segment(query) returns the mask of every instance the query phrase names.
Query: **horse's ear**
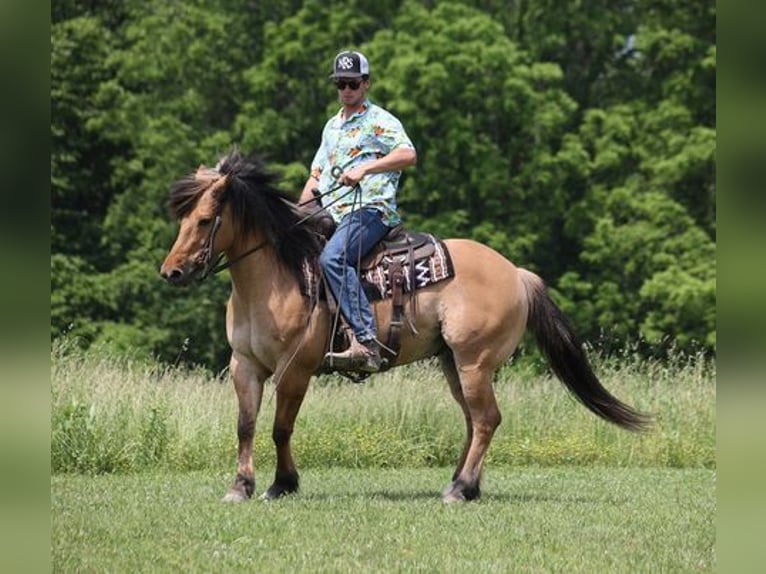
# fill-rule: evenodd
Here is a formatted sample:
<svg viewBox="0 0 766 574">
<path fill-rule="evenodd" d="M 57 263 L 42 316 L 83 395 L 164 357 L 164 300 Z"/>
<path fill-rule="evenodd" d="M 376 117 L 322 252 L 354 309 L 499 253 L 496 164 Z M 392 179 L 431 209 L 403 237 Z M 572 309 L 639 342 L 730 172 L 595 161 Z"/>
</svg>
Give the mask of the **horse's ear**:
<svg viewBox="0 0 766 574">
<path fill-rule="evenodd" d="M 228 175 L 219 175 L 214 179 L 212 184 L 211 193 L 214 198 L 219 199 L 225 190 L 227 185 L 228 179 Z"/>
</svg>

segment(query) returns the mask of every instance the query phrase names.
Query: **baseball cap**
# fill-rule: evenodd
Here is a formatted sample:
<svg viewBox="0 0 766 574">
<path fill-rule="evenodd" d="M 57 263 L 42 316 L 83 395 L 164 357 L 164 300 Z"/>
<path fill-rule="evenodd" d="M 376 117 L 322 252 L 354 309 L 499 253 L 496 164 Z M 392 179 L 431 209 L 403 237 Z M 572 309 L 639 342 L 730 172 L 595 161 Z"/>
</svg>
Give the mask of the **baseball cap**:
<svg viewBox="0 0 766 574">
<path fill-rule="evenodd" d="M 359 52 L 353 51 L 343 51 L 336 56 L 334 62 L 334 71 L 330 76 L 331 78 L 342 77 L 347 77 L 356 78 L 369 75 L 369 64 L 367 58 Z"/>
</svg>

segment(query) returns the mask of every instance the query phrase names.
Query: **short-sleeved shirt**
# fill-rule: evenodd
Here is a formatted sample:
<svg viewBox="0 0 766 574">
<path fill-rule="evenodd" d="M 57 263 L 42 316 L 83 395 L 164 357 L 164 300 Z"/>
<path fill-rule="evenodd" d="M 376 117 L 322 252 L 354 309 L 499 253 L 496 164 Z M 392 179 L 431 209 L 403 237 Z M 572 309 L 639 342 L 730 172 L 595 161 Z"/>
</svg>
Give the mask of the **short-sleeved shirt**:
<svg viewBox="0 0 766 574">
<path fill-rule="evenodd" d="M 311 175 L 319 181 L 319 190 L 323 193 L 338 185 L 331 173 L 333 167 L 338 166 L 345 172 L 359 165 L 382 157 L 399 147 L 415 149 L 399 120 L 386 110 L 365 99 L 361 110 L 344 121 L 342 109 L 328 120 L 323 130 L 321 144 L 312 162 Z M 381 211 L 385 224 L 392 226 L 401 222 L 397 210 L 396 197 L 401 171 L 392 171 L 367 175 L 360 182 L 362 189 L 361 204 L 354 205 L 354 194 L 346 185 L 322 198 L 322 202 L 337 223 L 355 207 L 371 207 Z M 333 202 L 345 194 L 343 198 Z"/>
</svg>

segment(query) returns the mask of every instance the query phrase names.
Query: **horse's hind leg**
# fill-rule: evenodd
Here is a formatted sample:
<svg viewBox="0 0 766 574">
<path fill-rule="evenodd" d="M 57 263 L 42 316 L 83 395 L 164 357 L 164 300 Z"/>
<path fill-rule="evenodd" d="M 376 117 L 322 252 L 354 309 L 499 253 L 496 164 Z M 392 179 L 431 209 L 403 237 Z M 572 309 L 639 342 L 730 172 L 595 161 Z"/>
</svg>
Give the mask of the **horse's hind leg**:
<svg viewBox="0 0 766 574">
<path fill-rule="evenodd" d="M 465 418 L 466 428 L 466 438 L 462 452 L 457 466 L 452 477 L 453 481 L 457 479 L 464 465 L 472 441 L 473 429 L 470 412 L 464 396 L 460 380 L 451 350 L 447 350 L 439 356 L 441 367 L 447 380 L 452 395 L 461 408 Z"/>
<path fill-rule="evenodd" d="M 458 470 L 457 475 L 442 495 L 444 502 L 452 502 L 477 499 L 480 495 L 480 482 L 484 458 L 494 433 L 501 421 L 501 417 L 492 387 L 493 371 L 477 367 L 461 369 L 458 364 L 458 371 L 465 403 L 467 407 L 471 422 L 470 443 L 462 461 L 462 466 Z"/>
<path fill-rule="evenodd" d="M 237 472 L 234 484 L 229 488 L 223 500 L 237 502 L 249 499 L 255 491 L 255 479 L 252 461 L 254 433 L 256 419 L 261 403 L 264 376 L 258 376 L 258 366 L 233 352 L 230 363 L 230 370 L 238 400 L 239 408 L 237 434 L 238 440 Z"/>
</svg>

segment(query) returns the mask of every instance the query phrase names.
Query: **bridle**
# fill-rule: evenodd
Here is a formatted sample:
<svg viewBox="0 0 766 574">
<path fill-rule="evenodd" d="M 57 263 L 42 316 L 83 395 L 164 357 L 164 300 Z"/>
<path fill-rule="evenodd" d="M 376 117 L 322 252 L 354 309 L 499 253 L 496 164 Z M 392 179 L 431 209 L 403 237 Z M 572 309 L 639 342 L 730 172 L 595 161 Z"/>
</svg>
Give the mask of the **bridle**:
<svg viewBox="0 0 766 574">
<path fill-rule="evenodd" d="M 211 275 L 214 275 L 230 267 L 241 260 L 266 246 L 269 242 L 265 240 L 254 247 L 237 256 L 235 259 L 223 261 L 225 255 L 222 251 L 217 258 L 213 259 L 213 246 L 216 234 L 222 223 L 222 219 L 220 214 L 216 214 L 209 234 L 202 251 L 202 257 L 204 265 L 204 270 L 197 280 L 202 281 Z"/>
<path fill-rule="evenodd" d="M 225 253 L 221 253 L 214 260 L 213 253 L 213 247 L 216 235 L 222 223 L 220 212 L 223 208 L 223 201 L 215 216 L 209 233 L 201 253 L 204 266 L 203 272 L 198 276 L 198 281 L 202 281 L 211 275 L 215 275 L 229 268 L 243 259 L 263 248 L 269 243 L 267 239 L 231 260 L 224 261 Z M 326 208 L 342 199 L 350 193 L 362 193 L 359 183 L 349 189 L 349 191 L 339 196 L 326 206 L 322 206 L 320 199 L 344 187 L 339 183 L 323 193 L 316 193 L 312 199 L 298 204 L 298 208 L 316 202 L 320 205 L 304 217 L 292 224 L 289 229 L 293 229 L 321 213 Z M 344 171 L 338 166 L 334 166 L 331 171 L 333 178 L 337 181 Z"/>
</svg>

